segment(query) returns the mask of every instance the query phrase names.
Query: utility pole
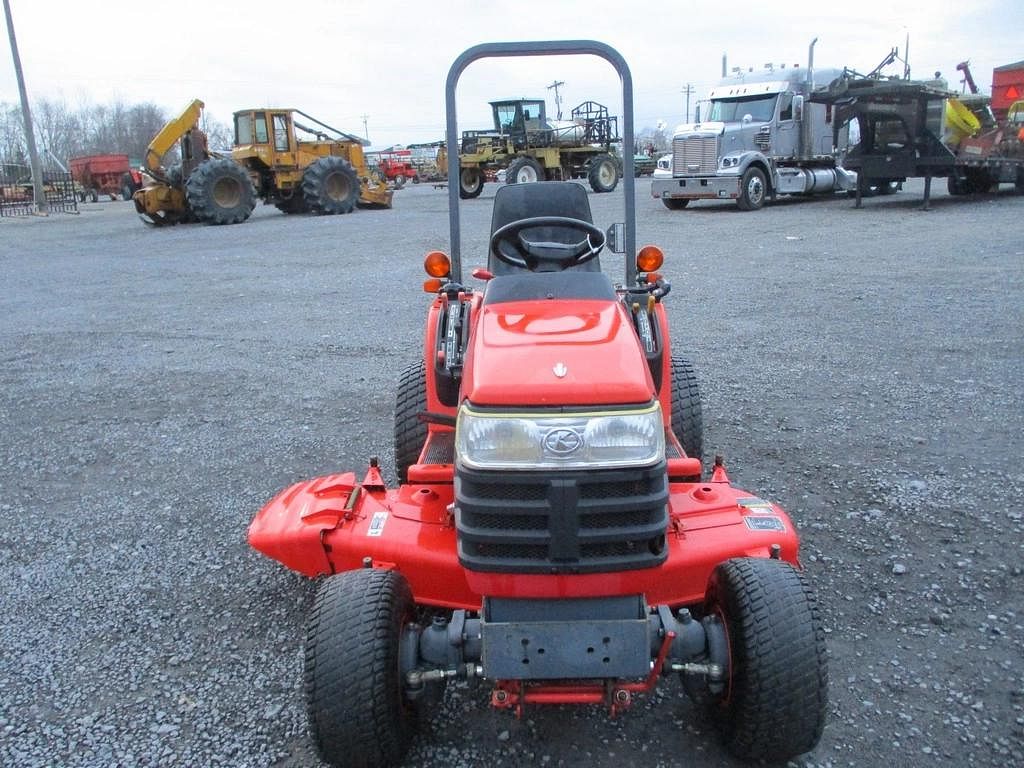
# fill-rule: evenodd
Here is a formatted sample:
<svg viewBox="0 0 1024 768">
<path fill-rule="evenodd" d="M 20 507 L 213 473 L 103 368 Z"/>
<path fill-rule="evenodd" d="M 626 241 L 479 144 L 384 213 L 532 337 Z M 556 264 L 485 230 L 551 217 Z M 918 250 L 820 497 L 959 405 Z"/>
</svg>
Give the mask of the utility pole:
<svg viewBox="0 0 1024 768">
<path fill-rule="evenodd" d="M 555 80 L 550 86 L 546 86 L 548 90 L 554 89 L 555 93 L 555 100 L 557 115 L 557 120 L 562 120 L 561 101 L 559 90 L 560 87 L 565 85 L 564 81 L 559 81 Z"/>
<path fill-rule="evenodd" d="M 9 0 L 3 0 L 10 44 L 20 96 L 26 141 L 32 172 L 34 199 L 38 212 L 43 214 L 47 213 L 48 208 L 43 185 L 41 165 L 35 143 L 34 133 L 27 95 L 15 33 Z"/>
<path fill-rule="evenodd" d="M 690 97 L 695 91 L 691 84 L 687 83 L 686 87 L 681 91 L 685 96 L 685 122 L 690 123 Z"/>
<path fill-rule="evenodd" d="M 367 124 L 368 118 L 368 114 L 361 115 L 364 126 L 364 137 L 369 141 Z"/>
</svg>

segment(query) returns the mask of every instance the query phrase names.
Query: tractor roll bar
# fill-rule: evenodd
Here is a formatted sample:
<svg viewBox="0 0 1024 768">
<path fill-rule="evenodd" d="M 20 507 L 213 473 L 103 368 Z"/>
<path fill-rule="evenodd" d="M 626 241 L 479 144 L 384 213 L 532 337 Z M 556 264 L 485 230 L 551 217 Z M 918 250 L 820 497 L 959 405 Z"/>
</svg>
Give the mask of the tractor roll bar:
<svg viewBox="0 0 1024 768">
<path fill-rule="evenodd" d="M 623 113 L 623 190 L 625 197 L 625 256 L 627 285 L 635 280 L 635 252 L 636 248 L 633 143 L 633 102 L 631 73 L 623 57 L 609 45 L 593 40 L 552 41 L 487 43 L 469 48 L 454 61 L 447 76 L 445 93 L 446 105 L 446 149 L 448 160 L 448 186 L 450 233 L 451 278 L 456 282 L 462 282 L 459 206 L 459 178 L 457 116 L 455 92 L 459 78 L 469 64 L 483 58 L 561 55 L 593 55 L 603 58 L 613 66 L 619 75 L 622 85 Z"/>
</svg>

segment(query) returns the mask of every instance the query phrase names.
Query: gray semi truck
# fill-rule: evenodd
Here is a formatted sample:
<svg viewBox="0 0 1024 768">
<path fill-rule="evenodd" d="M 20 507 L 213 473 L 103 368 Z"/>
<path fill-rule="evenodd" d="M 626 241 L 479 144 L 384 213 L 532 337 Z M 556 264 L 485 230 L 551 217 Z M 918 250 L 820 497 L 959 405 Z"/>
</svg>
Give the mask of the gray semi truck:
<svg viewBox="0 0 1024 768">
<path fill-rule="evenodd" d="M 733 199 L 742 210 L 759 210 L 769 198 L 785 194 L 813 194 L 856 189 L 857 177 L 837 164 L 833 144 L 832 108 L 807 100 L 814 88 L 826 86 L 844 71 L 831 69 L 814 72 L 812 41 L 809 51 L 807 68 L 768 67 L 758 72 L 741 72 L 723 78 L 711 92 L 703 120 L 698 110 L 697 122 L 678 126 L 672 140 L 672 178 L 656 178 L 652 183 L 652 195 L 671 210 L 682 209 L 695 199 Z"/>
</svg>

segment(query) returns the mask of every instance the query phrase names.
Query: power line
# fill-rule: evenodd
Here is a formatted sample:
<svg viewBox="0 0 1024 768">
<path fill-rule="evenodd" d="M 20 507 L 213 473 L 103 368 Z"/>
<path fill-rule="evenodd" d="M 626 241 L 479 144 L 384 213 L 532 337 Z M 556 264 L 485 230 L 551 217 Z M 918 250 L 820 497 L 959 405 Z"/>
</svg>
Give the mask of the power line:
<svg viewBox="0 0 1024 768">
<path fill-rule="evenodd" d="M 561 101 L 559 90 L 560 87 L 565 85 L 564 81 L 559 81 L 555 80 L 550 86 L 546 86 L 548 90 L 554 89 L 555 93 L 555 100 L 557 115 L 557 120 L 562 120 Z"/>
<path fill-rule="evenodd" d="M 690 97 L 695 91 L 691 84 L 687 83 L 686 87 L 681 91 L 685 96 L 685 122 L 690 123 Z"/>
</svg>

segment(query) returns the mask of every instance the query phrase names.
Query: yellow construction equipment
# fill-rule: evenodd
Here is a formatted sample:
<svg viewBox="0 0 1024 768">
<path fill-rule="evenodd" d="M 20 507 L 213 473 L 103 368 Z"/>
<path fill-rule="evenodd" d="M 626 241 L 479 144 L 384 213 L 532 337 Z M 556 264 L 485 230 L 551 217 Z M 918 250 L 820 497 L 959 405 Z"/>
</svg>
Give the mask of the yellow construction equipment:
<svg viewBox="0 0 1024 768">
<path fill-rule="evenodd" d="M 354 207 L 391 207 L 392 192 L 387 189 L 386 180 L 368 168 L 363 151 L 368 141 L 331 127 L 298 109 L 244 109 L 234 114 L 235 143 L 232 152 L 233 159 L 247 169 L 260 198 L 287 213 L 310 212 L 325 214 L 339 214 L 351 212 Z M 298 139 L 300 133 L 309 138 Z"/>
<path fill-rule="evenodd" d="M 210 151 L 199 124 L 204 104 L 199 99 L 191 101 L 181 113 L 169 121 L 150 142 L 144 161 L 147 184 L 132 197 L 138 212 L 145 223 L 161 226 L 191 219 L 210 224 L 234 224 L 248 219 L 258 198 L 288 213 L 308 211 L 323 214 L 349 213 L 356 206 L 391 207 L 391 193 L 382 179 L 368 171 L 362 150 L 365 141 L 331 128 L 295 109 L 257 109 L 240 111 L 234 114 L 235 139 L 230 158 Z M 180 146 L 181 164 L 165 168 L 164 158 L 176 144 Z M 310 128 L 293 120 L 298 114 L 320 127 Z M 310 134 L 314 140 L 298 141 L 296 129 Z"/>
</svg>

